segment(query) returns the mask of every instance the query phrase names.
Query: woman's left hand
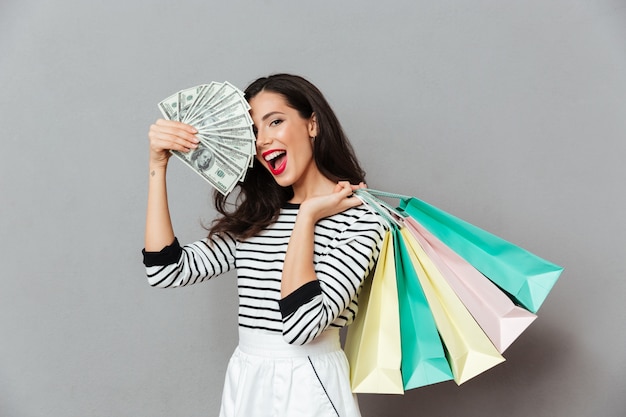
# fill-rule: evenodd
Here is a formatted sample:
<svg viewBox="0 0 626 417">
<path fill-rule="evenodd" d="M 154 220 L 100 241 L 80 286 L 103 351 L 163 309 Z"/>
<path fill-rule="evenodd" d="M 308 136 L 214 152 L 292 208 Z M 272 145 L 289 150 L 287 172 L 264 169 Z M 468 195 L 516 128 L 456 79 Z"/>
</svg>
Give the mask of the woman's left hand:
<svg viewBox="0 0 626 417">
<path fill-rule="evenodd" d="M 355 207 L 363 203 L 359 198 L 353 196 L 354 191 L 360 188 L 367 188 L 363 182 L 357 185 L 351 184 L 347 181 L 341 181 L 335 187 L 332 193 L 327 195 L 313 197 L 306 200 L 301 204 L 299 214 L 305 214 L 310 216 L 314 223 L 321 219 L 344 211 L 351 207 Z"/>
</svg>

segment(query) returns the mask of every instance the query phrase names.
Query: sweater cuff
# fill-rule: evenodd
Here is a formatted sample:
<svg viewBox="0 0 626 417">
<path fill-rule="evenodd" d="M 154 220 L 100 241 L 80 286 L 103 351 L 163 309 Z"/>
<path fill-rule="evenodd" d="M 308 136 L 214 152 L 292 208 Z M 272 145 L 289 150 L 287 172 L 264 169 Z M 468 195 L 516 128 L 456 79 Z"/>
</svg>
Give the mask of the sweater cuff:
<svg viewBox="0 0 626 417">
<path fill-rule="evenodd" d="M 283 318 L 284 318 L 295 312 L 300 307 L 322 293 L 319 280 L 314 280 L 303 285 L 279 301 L 279 307 Z"/>
<path fill-rule="evenodd" d="M 143 262 L 146 267 L 167 265 L 178 262 L 182 253 L 182 249 L 176 237 L 172 244 L 164 247 L 161 251 L 157 252 L 149 252 L 144 249 L 142 250 L 143 258 Z"/>
</svg>

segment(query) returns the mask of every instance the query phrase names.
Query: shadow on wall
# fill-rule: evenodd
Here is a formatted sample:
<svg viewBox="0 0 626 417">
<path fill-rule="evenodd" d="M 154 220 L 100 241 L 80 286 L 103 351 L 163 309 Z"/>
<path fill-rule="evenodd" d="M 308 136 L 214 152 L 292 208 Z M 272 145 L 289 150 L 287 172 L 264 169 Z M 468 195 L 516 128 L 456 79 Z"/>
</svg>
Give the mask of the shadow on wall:
<svg viewBox="0 0 626 417">
<path fill-rule="evenodd" d="M 557 384 L 560 390 L 568 391 L 570 386 L 575 387 L 575 382 L 562 381 L 563 375 L 570 373 L 580 378 L 584 374 L 579 367 L 581 363 L 573 335 L 566 333 L 565 329 L 550 326 L 547 322 L 533 324 L 504 353 L 506 361 L 459 386 L 454 381 L 450 381 L 410 390 L 403 395 L 359 394 L 359 402 L 363 417 L 402 417 L 406 416 L 451 417 L 455 416 L 472 417 L 500 416 L 519 417 L 527 417 L 528 403 L 535 403 L 539 415 L 557 415 L 540 413 L 546 406 L 550 407 L 550 393 Z M 516 414 L 516 410 L 519 410 L 525 414 Z"/>
</svg>

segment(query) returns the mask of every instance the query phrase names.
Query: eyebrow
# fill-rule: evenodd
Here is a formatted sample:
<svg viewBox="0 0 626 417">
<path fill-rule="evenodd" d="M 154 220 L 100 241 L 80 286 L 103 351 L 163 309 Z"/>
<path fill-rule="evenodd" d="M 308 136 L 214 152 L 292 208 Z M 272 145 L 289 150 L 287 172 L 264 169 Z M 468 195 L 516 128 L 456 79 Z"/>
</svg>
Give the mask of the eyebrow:
<svg viewBox="0 0 626 417">
<path fill-rule="evenodd" d="M 264 121 L 271 117 L 272 116 L 276 114 L 284 114 L 284 113 L 277 111 L 273 111 L 271 112 L 266 114 L 262 117 L 262 121 Z"/>
</svg>

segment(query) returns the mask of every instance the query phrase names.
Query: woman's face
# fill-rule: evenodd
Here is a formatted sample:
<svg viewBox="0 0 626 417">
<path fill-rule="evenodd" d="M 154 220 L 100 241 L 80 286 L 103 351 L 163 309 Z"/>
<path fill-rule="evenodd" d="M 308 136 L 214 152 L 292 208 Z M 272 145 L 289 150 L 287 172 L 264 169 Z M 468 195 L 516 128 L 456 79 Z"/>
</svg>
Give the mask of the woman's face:
<svg viewBox="0 0 626 417">
<path fill-rule="evenodd" d="M 317 134 L 317 127 L 313 116 L 309 119 L 302 118 L 296 109 L 289 107 L 284 97 L 277 93 L 262 91 L 249 101 L 251 114 L 257 134 L 256 145 L 257 149 L 256 158 L 271 173 L 278 184 L 284 187 L 303 184 L 312 173 L 318 173 L 313 156 L 313 139 Z"/>
</svg>

